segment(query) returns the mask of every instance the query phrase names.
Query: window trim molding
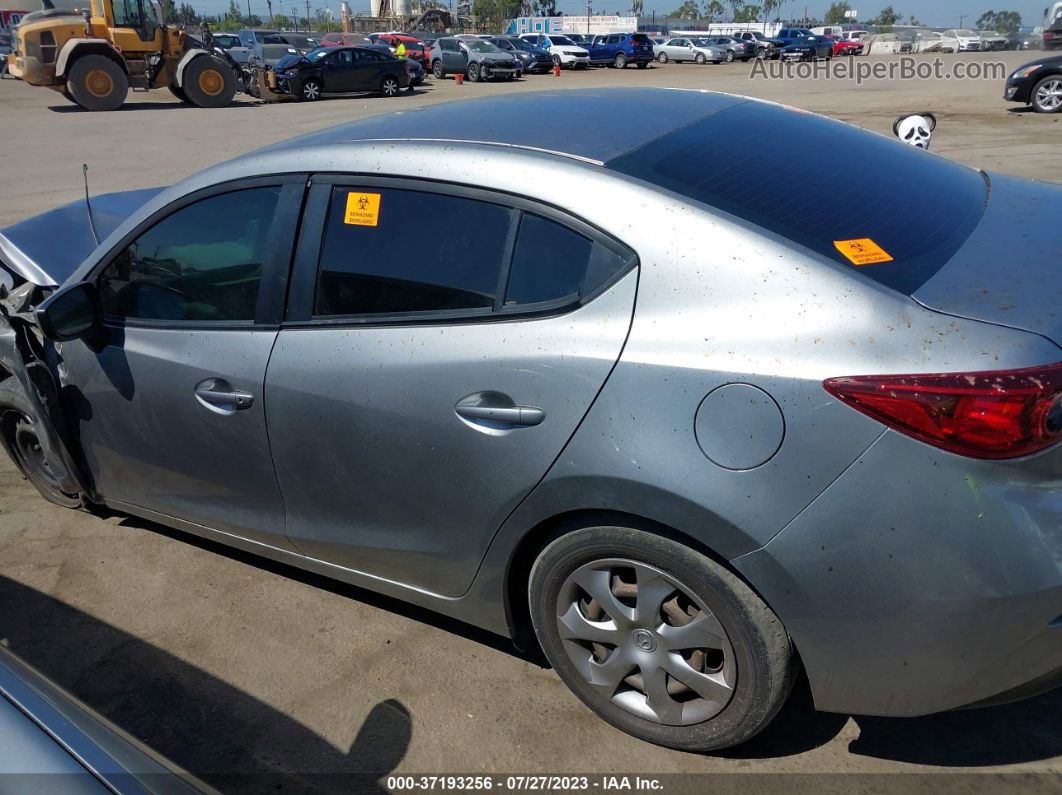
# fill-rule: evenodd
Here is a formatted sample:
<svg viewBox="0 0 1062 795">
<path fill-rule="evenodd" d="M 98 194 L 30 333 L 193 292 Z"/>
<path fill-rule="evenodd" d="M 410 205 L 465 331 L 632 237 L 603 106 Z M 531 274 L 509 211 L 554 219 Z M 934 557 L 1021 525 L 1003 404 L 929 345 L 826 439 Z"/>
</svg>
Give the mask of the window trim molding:
<svg viewBox="0 0 1062 795">
<path fill-rule="evenodd" d="M 278 327 L 283 316 L 294 252 L 294 247 L 304 202 L 308 173 L 301 172 L 238 179 L 219 183 L 185 194 L 142 220 L 103 255 L 86 276 L 84 281 L 95 282 L 101 274 L 129 244 L 162 221 L 190 205 L 215 196 L 258 187 L 281 187 L 281 194 L 267 234 L 266 255 L 263 264 L 254 319 L 241 321 L 169 320 L 123 317 L 112 315 L 104 315 L 104 325 L 110 328 L 132 328 L 206 330 L 259 330 Z"/>
<path fill-rule="evenodd" d="M 636 252 L 605 231 L 566 211 L 549 204 L 509 192 L 432 179 L 395 177 L 372 174 L 330 173 L 313 174 L 295 254 L 287 308 L 281 328 L 326 327 L 373 327 L 399 325 L 442 325 L 530 320 L 563 315 L 589 303 L 619 281 L 640 263 Z M 492 309 L 465 309 L 383 314 L 313 316 L 319 261 L 334 189 L 346 186 L 416 191 L 468 199 L 502 206 L 510 211 L 509 228 L 499 274 L 499 291 Z M 567 296 L 551 301 L 506 307 L 502 304 L 515 251 L 519 227 L 524 213 L 530 213 L 559 224 L 585 237 L 620 257 L 625 264 L 593 290 L 581 296 Z"/>
</svg>

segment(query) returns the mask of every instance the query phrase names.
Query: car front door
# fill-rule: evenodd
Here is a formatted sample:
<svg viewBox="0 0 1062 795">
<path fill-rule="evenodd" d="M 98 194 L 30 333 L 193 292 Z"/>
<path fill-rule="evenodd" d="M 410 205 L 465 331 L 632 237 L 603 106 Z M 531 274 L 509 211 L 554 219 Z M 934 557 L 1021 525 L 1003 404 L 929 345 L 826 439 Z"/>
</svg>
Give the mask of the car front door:
<svg viewBox="0 0 1062 795">
<path fill-rule="evenodd" d="M 490 540 L 507 515 L 540 480 L 574 432 L 619 355 L 630 323 L 636 286 L 632 252 L 558 212 L 512 196 L 403 180 L 313 177 L 286 322 L 277 339 L 266 378 L 271 447 L 287 511 L 287 536 L 304 555 L 452 597 L 468 587 Z"/>
<path fill-rule="evenodd" d="M 684 39 L 672 39 L 666 46 L 665 50 L 670 58 L 677 61 L 691 60 L 694 55 L 690 43 Z"/>
<path fill-rule="evenodd" d="M 353 53 L 351 49 L 339 49 L 325 57 L 321 69 L 322 87 L 323 91 L 332 93 L 353 91 L 357 90 L 357 75 L 354 65 Z"/>
<path fill-rule="evenodd" d="M 75 421 L 77 438 L 95 489 L 109 505 L 135 513 L 160 515 L 289 548 L 284 535 L 284 510 L 273 469 L 266 431 L 263 388 L 267 364 L 275 339 L 306 176 L 294 175 L 234 183 L 198 192 L 159 212 L 110 251 L 90 277 L 97 287 L 105 320 L 100 337 L 59 344 L 66 410 Z"/>
<path fill-rule="evenodd" d="M 457 39 L 450 39 L 443 42 L 443 52 L 444 64 L 448 72 L 464 72 L 468 64 L 468 57 L 461 44 Z"/>
</svg>

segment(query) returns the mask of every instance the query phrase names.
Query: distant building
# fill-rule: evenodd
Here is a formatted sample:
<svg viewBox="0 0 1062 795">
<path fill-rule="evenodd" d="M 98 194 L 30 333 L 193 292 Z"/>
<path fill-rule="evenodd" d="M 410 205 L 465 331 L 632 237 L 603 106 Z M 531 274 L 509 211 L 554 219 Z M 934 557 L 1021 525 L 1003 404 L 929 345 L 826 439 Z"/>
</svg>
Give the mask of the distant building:
<svg viewBox="0 0 1062 795">
<path fill-rule="evenodd" d="M 631 33 L 638 30 L 638 19 L 634 17 L 595 15 L 590 17 L 582 16 L 525 17 L 509 20 L 505 31 L 505 35 L 519 35 L 527 33 L 550 34 L 578 33 L 584 34 Z"/>
</svg>

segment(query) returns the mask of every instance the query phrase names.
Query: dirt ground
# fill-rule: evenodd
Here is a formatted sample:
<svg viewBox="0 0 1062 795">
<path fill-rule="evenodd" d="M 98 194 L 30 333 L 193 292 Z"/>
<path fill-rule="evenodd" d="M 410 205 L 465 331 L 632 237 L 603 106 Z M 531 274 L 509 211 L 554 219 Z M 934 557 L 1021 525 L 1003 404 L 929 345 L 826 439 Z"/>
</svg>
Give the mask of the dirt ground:
<svg viewBox="0 0 1062 795">
<path fill-rule="evenodd" d="M 135 520 L 66 511 L 44 503 L 3 458 L 0 466 L 0 640 L 128 731 L 222 790 L 380 790 L 391 773 L 574 773 L 661 776 L 665 791 L 891 791 L 1007 788 L 1057 792 L 1062 780 L 1062 692 L 1005 707 L 902 720 L 815 713 L 802 686 L 774 726 L 744 747 L 703 757 L 657 748 L 625 736 L 590 714 L 537 659 L 518 655 L 505 640 L 400 603 Z M 106 114 L 84 113 L 55 93 L 10 80 L 0 81 L 0 227 L 82 195 L 81 162 L 88 162 L 93 193 L 171 183 L 209 164 L 274 141 L 365 116 L 493 93 L 598 86 L 643 85 L 723 90 L 781 101 L 887 133 L 901 113 L 931 109 L 939 120 L 933 150 L 967 164 L 1010 174 L 1062 182 L 1062 117 L 1015 111 L 1001 99 L 1001 80 L 926 81 L 750 80 L 748 64 L 688 65 L 531 77 L 514 84 L 458 86 L 451 80 L 433 82 L 411 96 L 330 99 L 313 104 L 264 105 L 243 99 L 225 110 L 201 110 L 179 105 L 166 91 L 135 95 L 123 111 Z M 838 162 L 835 177 L 838 196 L 873 189 L 873 176 L 858 163 Z M 1019 66 L 1035 54 L 964 55 Z"/>
</svg>

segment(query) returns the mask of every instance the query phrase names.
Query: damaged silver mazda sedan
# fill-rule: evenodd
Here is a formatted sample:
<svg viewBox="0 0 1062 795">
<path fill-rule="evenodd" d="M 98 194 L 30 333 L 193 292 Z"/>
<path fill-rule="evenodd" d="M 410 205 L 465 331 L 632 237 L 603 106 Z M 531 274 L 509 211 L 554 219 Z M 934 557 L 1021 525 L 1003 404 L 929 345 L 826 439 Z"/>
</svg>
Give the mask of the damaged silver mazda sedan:
<svg viewBox="0 0 1062 795">
<path fill-rule="evenodd" d="M 738 744 L 762 729 L 781 707 L 802 664 L 818 709 L 903 717 L 1016 698 L 1054 686 L 1062 673 L 1062 317 L 1057 280 L 1062 188 L 978 171 L 846 124 L 766 102 L 707 92 L 623 89 L 499 96 L 371 118 L 286 142 L 210 168 L 169 189 L 94 198 L 91 214 L 78 202 L 1 232 L 0 430 L 11 458 L 47 499 L 69 507 L 102 505 L 425 606 L 540 648 L 572 692 L 603 718 L 639 738 L 675 748 L 700 751 Z M 824 174 L 836 161 L 862 163 L 874 187 L 828 202 L 773 178 L 786 163 Z"/>
</svg>

